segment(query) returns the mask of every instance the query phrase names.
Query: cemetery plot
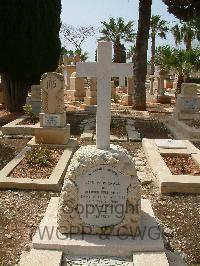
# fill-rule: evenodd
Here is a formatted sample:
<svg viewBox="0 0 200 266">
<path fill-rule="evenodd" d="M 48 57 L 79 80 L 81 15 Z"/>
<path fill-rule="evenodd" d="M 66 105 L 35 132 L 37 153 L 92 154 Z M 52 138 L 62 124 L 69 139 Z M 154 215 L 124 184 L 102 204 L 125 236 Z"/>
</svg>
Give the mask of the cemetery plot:
<svg viewBox="0 0 200 266">
<path fill-rule="evenodd" d="M 147 138 L 154 139 L 156 135 L 156 137 L 162 139 L 168 138 L 172 138 L 173 137 L 171 133 L 167 128 L 164 123 L 160 122 L 161 121 L 145 120 L 137 119 L 135 122 L 135 126 L 136 130 L 140 133 L 142 139 L 143 138 Z"/>
<path fill-rule="evenodd" d="M 143 139 L 142 144 L 149 163 L 156 178 L 160 188 L 160 193 L 171 193 L 175 192 L 180 193 L 200 193 L 200 151 L 193 145 L 187 140 L 183 141 L 175 141 L 174 147 L 172 147 L 173 140 L 171 140 L 169 145 L 169 140 L 163 140 L 162 146 L 158 143 L 161 143 L 157 140 Z"/>
<path fill-rule="evenodd" d="M 39 125 L 39 124 L 36 120 L 35 123 L 30 123 L 30 120 L 28 116 L 24 115 L 7 124 L 3 126 L 2 126 L 1 130 L 4 135 L 26 135 L 30 136 L 34 135 L 35 131 L 35 127 L 36 129 Z"/>
<path fill-rule="evenodd" d="M 171 119 L 166 123 L 165 123 L 167 128 L 171 131 L 176 139 L 186 139 L 194 141 L 200 139 L 200 128 L 198 122 L 196 122 L 200 120 L 181 120 L 183 121 Z"/>
<path fill-rule="evenodd" d="M 6 188 L 27 189 L 46 190 L 50 190 L 59 191 L 61 188 L 65 173 L 68 166 L 68 162 L 72 155 L 75 143 L 70 141 L 68 145 L 62 150 L 49 150 L 49 162 L 46 155 L 45 155 L 40 151 L 35 151 L 35 154 L 30 152 L 30 147 L 26 147 L 12 160 L 0 171 L 0 188 Z M 28 156 L 27 158 L 27 153 L 30 153 Z M 31 149 L 36 149 L 35 147 Z"/>
</svg>

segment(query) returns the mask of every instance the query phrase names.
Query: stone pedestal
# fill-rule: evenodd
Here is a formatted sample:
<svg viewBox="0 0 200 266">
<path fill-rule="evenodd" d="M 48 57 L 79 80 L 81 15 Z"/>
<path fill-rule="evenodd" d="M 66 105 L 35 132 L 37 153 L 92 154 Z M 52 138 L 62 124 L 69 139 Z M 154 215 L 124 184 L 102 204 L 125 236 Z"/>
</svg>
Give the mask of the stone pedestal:
<svg viewBox="0 0 200 266">
<path fill-rule="evenodd" d="M 125 106 L 132 106 L 132 99 L 134 87 L 134 78 L 132 77 L 128 77 L 127 80 L 127 94 L 123 95 L 122 97 L 121 104 Z"/>
<path fill-rule="evenodd" d="M 58 228 L 61 233 L 79 233 L 107 235 L 133 235 L 138 229 L 140 225 L 141 205 L 140 186 L 134 164 L 131 158 L 126 150 L 119 146 L 111 145 L 110 150 L 101 150 L 92 145 L 81 147 L 75 154 L 70 164 L 66 175 L 66 179 L 62 190 L 59 204 L 58 219 Z"/>
<path fill-rule="evenodd" d="M 111 94 L 114 95 L 116 94 L 116 89 L 114 81 L 112 79 L 111 84 Z"/>
<path fill-rule="evenodd" d="M 76 72 L 76 65 L 67 65 L 63 66 L 63 74 L 65 74 L 65 82 L 64 84 L 65 90 L 69 90 L 70 88 L 70 78 L 72 74 L 72 73 Z"/>
<path fill-rule="evenodd" d="M 89 87 L 88 85 L 86 92 L 86 97 L 84 98 L 84 102 L 87 106 L 96 105 L 97 105 L 97 82 L 96 78 L 88 78 L 88 83 Z"/>
<path fill-rule="evenodd" d="M 40 127 L 35 129 L 35 142 L 38 144 L 44 144 L 63 145 L 67 144 L 70 138 L 70 125 L 64 125 L 66 126 L 61 128 L 45 127 Z"/>
<path fill-rule="evenodd" d="M 149 91 L 150 95 L 154 95 L 154 75 L 151 75 L 150 78 L 150 93 Z"/>
<path fill-rule="evenodd" d="M 76 77 L 76 72 L 73 72 L 70 78 L 70 88 L 66 93 L 67 97 L 69 101 L 84 101 L 84 98 L 86 94 L 86 91 L 84 78 L 80 78 Z"/>
<path fill-rule="evenodd" d="M 32 110 L 34 114 L 39 115 L 39 114 L 41 111 L 41 86 L 39 85 L 32 85 L 31 88 L 31 96 L 28 96 L 26 100 L 26 103 L 32 106 Z"/>
</svg>

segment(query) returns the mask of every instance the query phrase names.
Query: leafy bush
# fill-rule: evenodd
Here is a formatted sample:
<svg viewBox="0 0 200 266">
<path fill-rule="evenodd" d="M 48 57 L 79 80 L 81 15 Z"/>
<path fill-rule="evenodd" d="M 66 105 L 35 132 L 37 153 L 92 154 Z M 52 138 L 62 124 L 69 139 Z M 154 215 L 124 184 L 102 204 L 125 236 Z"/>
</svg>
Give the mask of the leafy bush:
<svg viewBox="0 0 200 266">
<path fill-rule="evenodd" d="M 191 126 L 194 127 L 199 128 L 200 126 L 200 120 L 196 119 L 194 119 L 193 121 L 192 119 Z"/>
<path fill-rule="evenodd" d="M 111 97 L 114 103 L 118 103 L 120 99 L 119 95 L 115 94 L 114 93 Z"/>
<path fill-rule="evenodd" d="M 26 153 L 26 157 L 25 157 L 30 164 L 33 164 L 41 166 L 47 166 L 51 164 L 50 150 L 46 149 L 48 148 L 44 146 L 34 146 L 36 147 L 32 147 L 31 150 Z"/>
<path fill-rule="evenodd" d="M 116 121 L 112 119 L 110 124 L 110 128 L 113 128 L 117 126 L 117 121 Z"/>
<path fill-rule="evenodd" d="M 28 115 L 30 120 L 31 120 L 32 123 L 34 123 L 38 122 L 38 116 L 34 114 L 32 110 L 32 106 L 27 104 L 23 106 L 23 109 L 26 115 Z"/>
</svg>

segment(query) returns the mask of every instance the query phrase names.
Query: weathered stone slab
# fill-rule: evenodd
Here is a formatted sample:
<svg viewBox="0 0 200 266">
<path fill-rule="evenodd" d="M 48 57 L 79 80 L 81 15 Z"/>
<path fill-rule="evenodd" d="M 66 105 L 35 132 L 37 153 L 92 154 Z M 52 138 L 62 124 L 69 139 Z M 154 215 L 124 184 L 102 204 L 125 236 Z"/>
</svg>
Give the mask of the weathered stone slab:
<svg viewBox="0 0 200 266">
<path fill-rule="evenodd" d="M 12 135 L 17 136 L 15 135 L 29 136 L 33 136 L 35 133 L 35 129 L 39 127 L 39 123 L 37 123 L 33 125 L 19 125 L 20 122 L 22 122 L 28 118 L 28 116 L 24 115 L 23 115 L 11 122 L 1 127 L 1 132 L 2 130 L 3 135 Z"/>
<path fill-rule="evenodd" d="M 31 249 L 30 253 L 26 254 L 25 251 L 23 254 L 22 252 L 21 258 L 19 264 L 19 266 L 57 266 L 61 266 L 62 258 L 62 251 L 44 250 Z"/>
<path fill-rule="evenodd" d="M 179 140 L 165 139 L 155 139 L 155 142 L 158 148 L 173 149 L 186 149 L 187 147 L 184 141 L 183 140 Z"/>
<path fill-rule="evenodd" d="M 107 236 L 99 234 L 97 235 L 90 235 L 80 232 L 80 235 L 72 234 L 61 234 L 57 229 L 57 215 L 59 202 L 59 198 L 53 197 L 50 201 L 49 205 L 43 219 L 38 228 L 36 234 L 33 238 L 33 247 L 37 249 L 62 250 L 63 252 L 72 256 L 115 256 L 119 257 L 126 256 L 132 256 L 134 252 L 163 252 L 164 248 L 161 234 L 152 209 L 151 206 L 150 201 L 146 200 L 142 200 L 141 205 L 141 224 L 140 229 L 141 235 L 123 236 Z M 50 238 L 48 232 L 52 233 Z"/>
<path fill-rule="evenodd" d="M 164 252 L 158 252 L 154 253 L 148 252 L 140 252 L 138 253 L 134 253 L 133 256 L 133 265 L 136 266 L 157 266 L 155 265 L 164 266 L 168 266 L 169 264 L 166 256 Z"/>
</svg>

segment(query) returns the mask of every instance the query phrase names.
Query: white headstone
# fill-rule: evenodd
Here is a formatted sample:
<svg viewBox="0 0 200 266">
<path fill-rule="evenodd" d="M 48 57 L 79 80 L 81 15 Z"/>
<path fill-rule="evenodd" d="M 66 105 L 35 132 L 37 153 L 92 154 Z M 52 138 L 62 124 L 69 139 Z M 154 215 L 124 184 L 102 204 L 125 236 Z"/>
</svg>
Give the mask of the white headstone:
<svg viewBox="0 0 200 266">
<path fill-rule="evenodd" d="M 88 76 L 97 78 L 97 119 L 96 132 L 97 138 L 96 145 L 98 149 L 110 149 L 110 131 L 111 109 L 111 77 L 125 77 L 133 75 L 133 63 L 112 63 L 112 42 L 98 42 L 98 62 L 92 63 L 77 63 L 77 76 L 82 77 L 86 77 Z"/>
</svg>

